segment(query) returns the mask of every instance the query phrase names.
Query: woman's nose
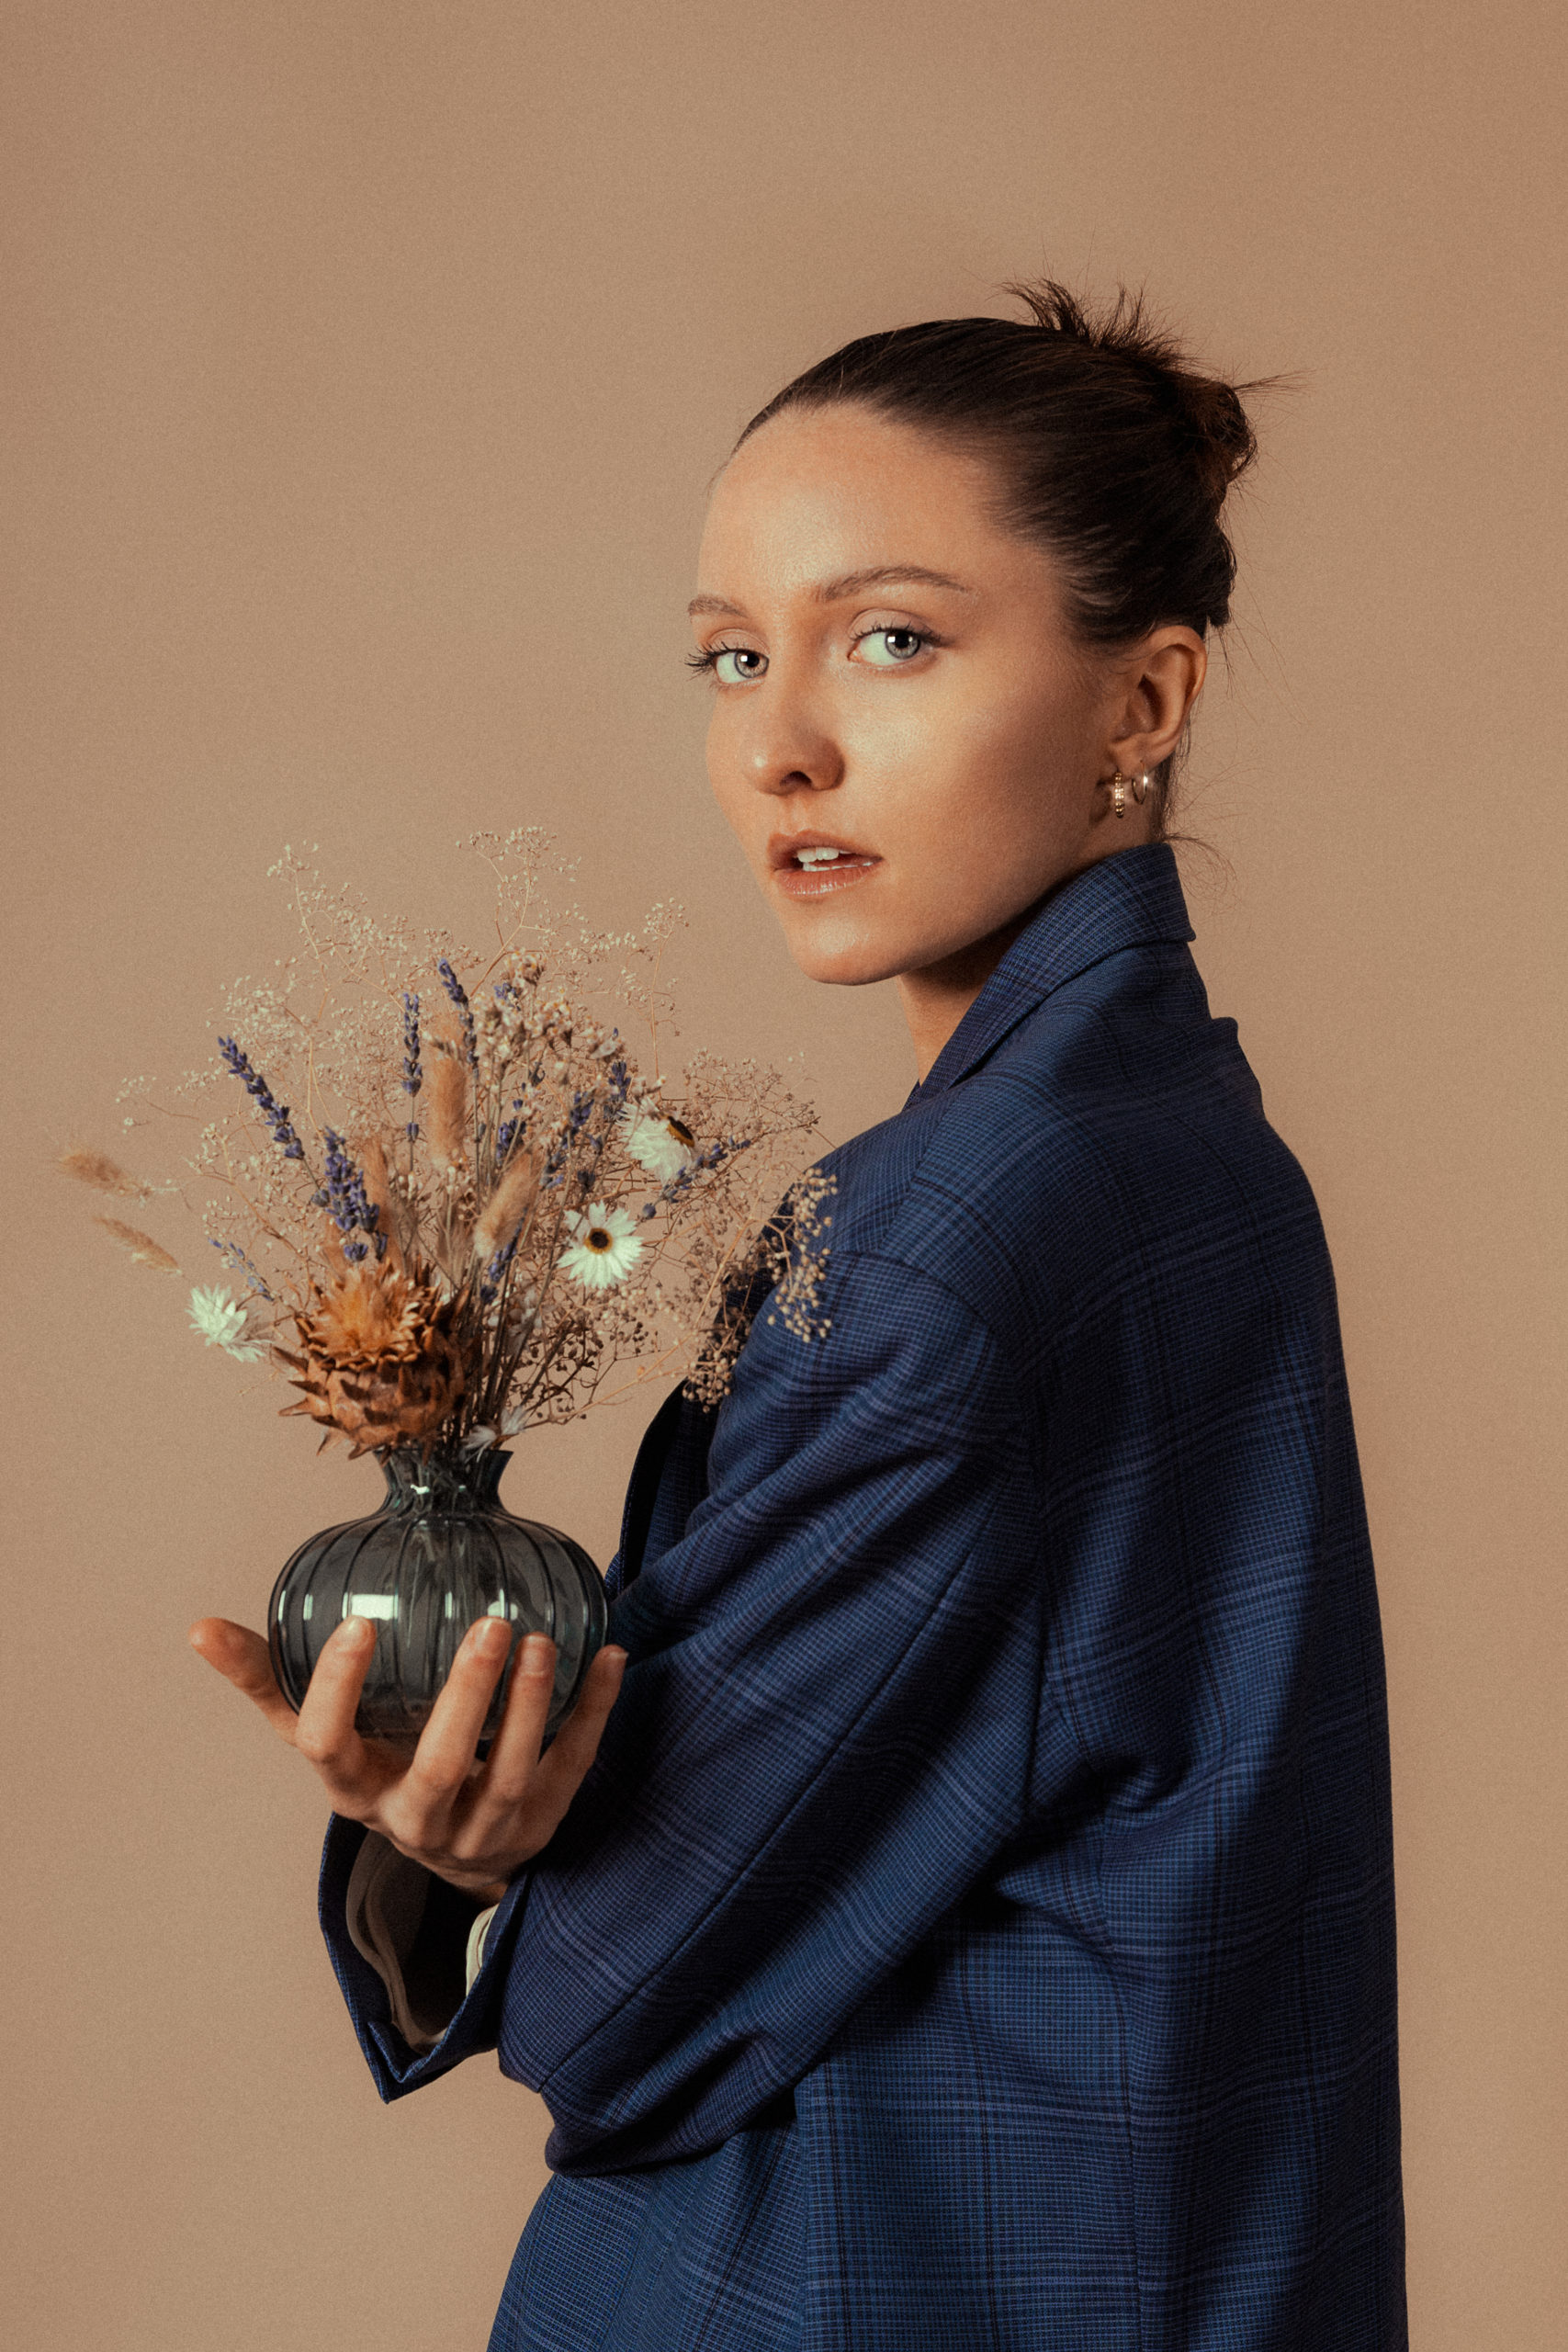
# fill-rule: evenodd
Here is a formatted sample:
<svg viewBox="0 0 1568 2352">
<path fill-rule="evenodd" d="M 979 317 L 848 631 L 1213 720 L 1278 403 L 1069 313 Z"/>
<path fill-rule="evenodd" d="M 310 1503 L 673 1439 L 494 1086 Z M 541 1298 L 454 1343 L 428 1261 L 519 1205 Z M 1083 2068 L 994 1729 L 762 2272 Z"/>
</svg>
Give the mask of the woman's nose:
<svg viewBox="0 0 1568 2352">
<path fill-rule="evenodd" d="M 746 715 L 748 722 L 737 749 L 742 774 L 753 790 L 776 797 L 805 789 L 818 791 L 831 789 L 842 780 L 844 762 L 835 737 L 804 702 L 786 701 L 780 695 L 767 700 L 761 693 Z"/>
</svg>

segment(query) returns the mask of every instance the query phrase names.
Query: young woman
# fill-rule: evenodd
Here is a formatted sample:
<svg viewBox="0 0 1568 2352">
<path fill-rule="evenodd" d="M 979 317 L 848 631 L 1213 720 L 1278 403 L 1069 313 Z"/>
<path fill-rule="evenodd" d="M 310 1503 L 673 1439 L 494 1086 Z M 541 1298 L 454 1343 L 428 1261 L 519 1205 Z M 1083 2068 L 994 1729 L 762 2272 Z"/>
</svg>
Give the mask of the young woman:
<svg viewBox="0 0 1568 2352">
<path fill-rule="evenodd" d="M 1388 1753 L 1379 1621 L 1328 1259 L 1309 1185 L 1265 1116 L 1232 1022 L 1210 1018 L 1168 832 L 1173 770 L 1234 578 L 1221 504 L 1254 443 L 1235 390 L 1195 372 L 1126 305 L 1096 323 L 1052 284 L 1026 291 L 1031 321 L 942 321 L 861 340 L 792 383 L 748 428 L 713 492 L 692 616 L 713 691 L 712 784 L 799 965 L 824 982 L 897 980 L 919 1078 L 901 1113 L 838 1150 L 826 1338 L 806 1344 L 760 1314 L 716 1415 L 674 1396 L 651 1425 L 630 1488 L 607 1648 L 574 1718 L 540 1758 L 549 1645 L 526 1645 L 500 1739 L 476 1772 L 476 1735 L 500 1665 L 479 1627 L 407 1769 L 354 1734 L 366 1626 L 350 1620 L 329 1645 L 297 1721 L 274 1690 L 258 1637 L 205 1620 L 196 1638 L 321 1772 L 335 1805 L 322 1868 L 322 1924 L 367 2060 L 388 2099 L 487 2049 L 549 2105 L 553 2178 L 525 2229 L 491 2343 L 503 2352 L 1393 2352 L 1404 2344 Z"/>
</svg>

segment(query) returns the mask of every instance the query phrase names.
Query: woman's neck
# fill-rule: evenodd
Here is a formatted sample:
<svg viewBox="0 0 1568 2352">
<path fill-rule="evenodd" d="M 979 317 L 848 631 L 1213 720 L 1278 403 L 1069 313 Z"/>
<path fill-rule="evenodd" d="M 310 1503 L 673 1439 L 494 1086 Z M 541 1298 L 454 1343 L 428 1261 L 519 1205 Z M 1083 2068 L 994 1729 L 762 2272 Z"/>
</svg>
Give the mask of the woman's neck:
<svg viewBox="0 0 1568 2352">
<path fill-rule="evenodd" d="M 999 930 L 931 966 L 899 974 L 896 983 L 914 1048 L 919 1080 L 924 1081 L 952 1035 L 1013 942 L 1037 911 L 1032 905 Z"/>
<path fill-rule="evenodd" d="M 1130 838 L 1094 848 L 1058 875 L 1041 894 L 1012 919 L 994 932 L 930 966 L 904 972 L 896 978 L 902 1008 L 914 1046 L 919 1078 L 922 1083 L 953 1034 L 1010 946 L 1053 896 L 1101 858 L 1147 844 L 1154 837 L 1145 810 L 1138 825 L 1126 827 Z"/>
</svg>

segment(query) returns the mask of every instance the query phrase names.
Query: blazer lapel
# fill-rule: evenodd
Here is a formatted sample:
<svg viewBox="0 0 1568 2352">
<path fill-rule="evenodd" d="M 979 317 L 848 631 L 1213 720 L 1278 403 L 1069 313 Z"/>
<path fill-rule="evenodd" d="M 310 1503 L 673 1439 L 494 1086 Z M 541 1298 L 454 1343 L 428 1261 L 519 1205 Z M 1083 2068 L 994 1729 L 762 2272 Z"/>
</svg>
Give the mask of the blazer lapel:
<svg viewBox="0 0 1568 2352">
<path fill-rule="evenodd" d="M 952 1035 L 925 1080 L 909 1096 L 909 1102 L 941 1093 L 974 1070 L 1043 999 L 1092 965 L 1129 946 L 1162 941 L 1187 943 L 1193 939 L 1173 850 L 1160 842 L 1116 853 L 1089 866 L 1054 891 L 1008 950 Z"/>
<path fill-rule="evenodd" d="M 617 1598 L 637 1577 L 648 1557 L 657 1557 L 683 1533 L 686 1521 L 706 1490 L 706 1464 L 714 1416 L 685 1396 L 679 1385 L 662 1403 L 648 1427 L 634 1464 L 624 1509 L 619 1549 L 604 1577 L 609 1597 Z"/>
</svg>

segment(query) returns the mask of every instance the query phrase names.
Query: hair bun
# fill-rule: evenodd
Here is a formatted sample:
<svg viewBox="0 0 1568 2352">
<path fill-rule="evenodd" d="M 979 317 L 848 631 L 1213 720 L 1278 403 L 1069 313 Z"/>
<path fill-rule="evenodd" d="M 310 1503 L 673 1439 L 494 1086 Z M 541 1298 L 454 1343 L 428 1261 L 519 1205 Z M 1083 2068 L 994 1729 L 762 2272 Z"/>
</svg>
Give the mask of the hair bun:
<svg viewBox="0 0 1568 2352">
<path fill-rule="evenodd" d="M 1257 454 L 1257 437 L 1236 390 L 1226 381 L 1176 368 L 1166 372 L 1167 389 L 1190 435 L 1194 456 L 1213 509 L 1218 512 L 1233 481 L 1250 465 Z"/>
<path fill-rule="evenodd" d="M 1067 337 L 1134 370 L 1155 389 L 1172 415 L 1179 419 L 1210 506 L 1216 515 L 1231 485 L 1257 456 L 1257 439 L 1235 386 L 1191 369 L 1173 335 L 1154 323 L 1143 295 L 1119 288 L 1114 303 L 1095 314 L 1063 284 L 1049 277 L 1011 283 L 1004 289 L 1026 305 L 1036 327 L 1048 334 Z"/>
</svg>

